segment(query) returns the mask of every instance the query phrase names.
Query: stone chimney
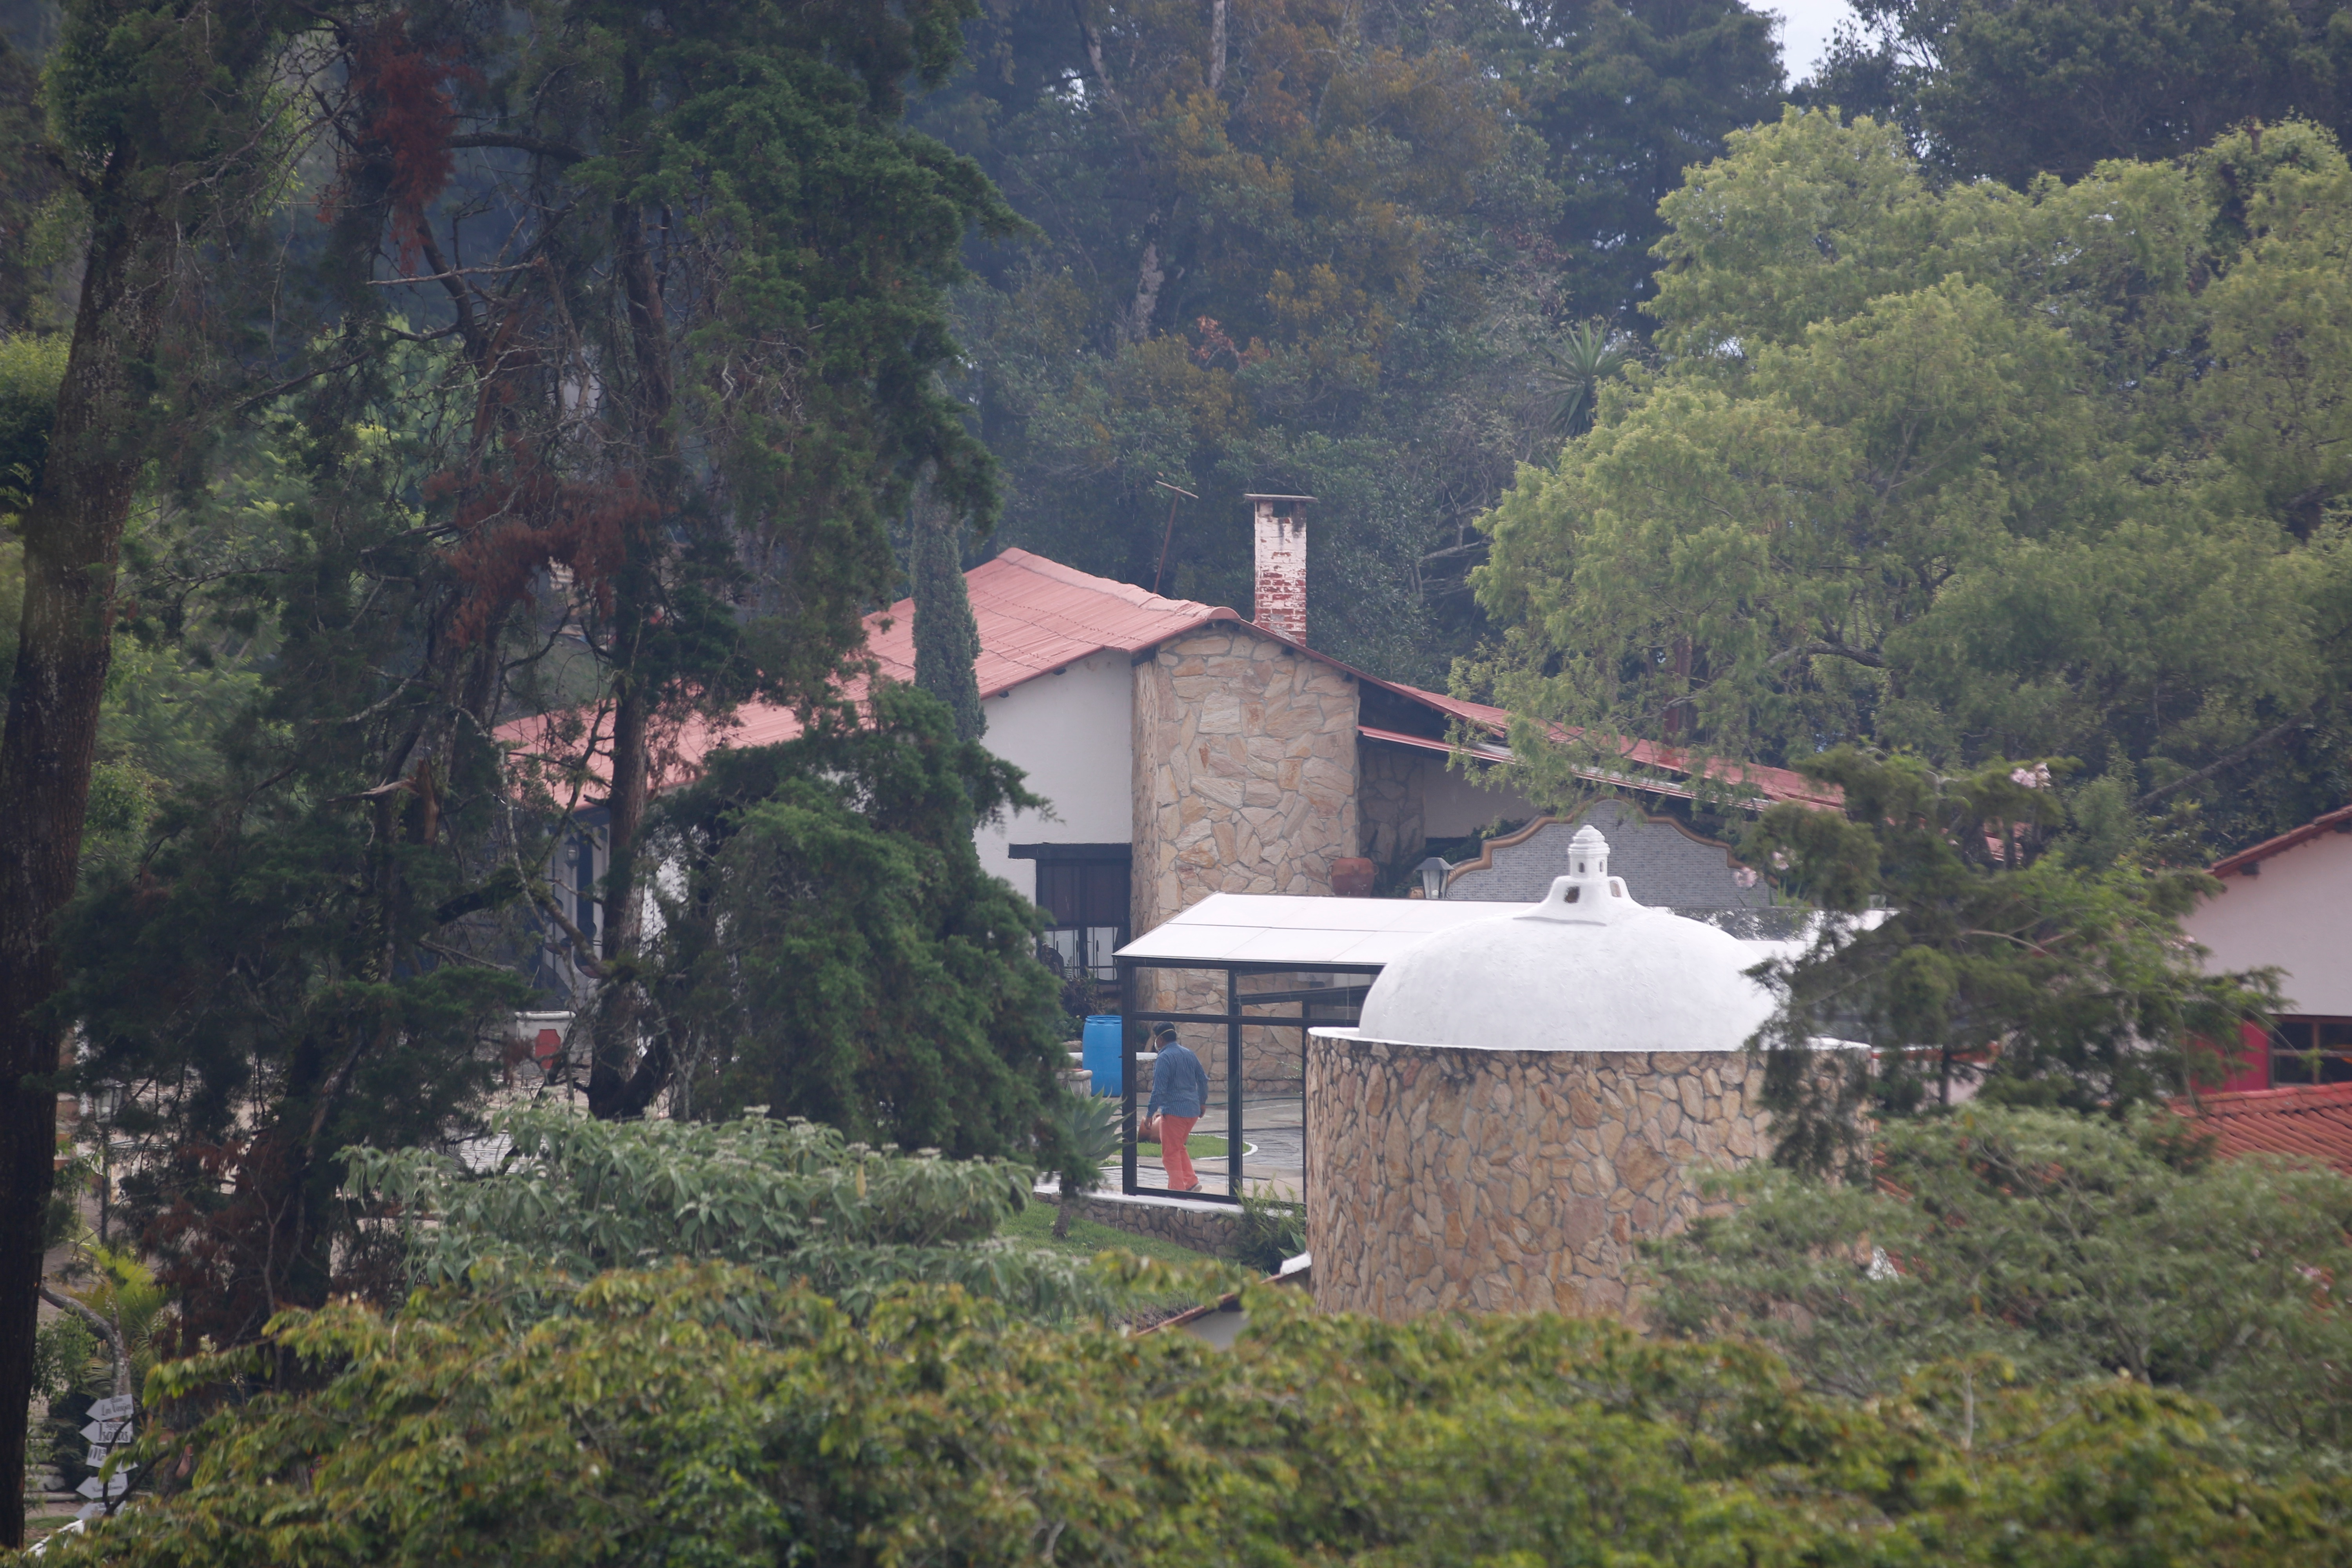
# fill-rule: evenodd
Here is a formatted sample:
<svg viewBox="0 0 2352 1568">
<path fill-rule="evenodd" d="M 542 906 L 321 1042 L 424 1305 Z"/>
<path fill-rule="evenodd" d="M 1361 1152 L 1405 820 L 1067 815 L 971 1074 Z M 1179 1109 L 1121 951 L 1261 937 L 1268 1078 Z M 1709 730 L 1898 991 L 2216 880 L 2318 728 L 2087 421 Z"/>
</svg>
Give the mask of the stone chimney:
<svg viewBox="0 0 2352 1568">
<path fill-rule="evenodd" d="M 1299 643 L 1307 642 L 1307 542 L 1305 520 L 1298 514 L 1302 505 L 1315 499 L 1307 496 L 1251 494 L 1244 497 L 1253 503 L 1255 512 L 1255 623 Z"/>
</svg>

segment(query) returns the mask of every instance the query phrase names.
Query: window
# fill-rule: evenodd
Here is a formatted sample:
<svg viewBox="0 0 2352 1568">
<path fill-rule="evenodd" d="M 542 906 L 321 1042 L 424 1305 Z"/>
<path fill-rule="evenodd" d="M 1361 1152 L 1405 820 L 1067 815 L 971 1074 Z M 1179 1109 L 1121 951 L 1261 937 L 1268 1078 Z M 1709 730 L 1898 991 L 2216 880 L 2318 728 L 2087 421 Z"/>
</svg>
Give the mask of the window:
<svg viewBox="0 0 2352 1568">
<path fill-rule="evenodd" d="M 1053 923 L 1039 938 L 1041 958 L 1066 979 L 1083 975 L 1106 984 L 1116 979 L 1115 951 L 1129 939 L 1131 854 L 1127 845 L 1013 845 L 1013 857 L 1036 860 L 1035 900 Z"/>
<path fill-rule="evenodd" d="M 574 922 L 584 935 L 594 938 L 598 928 L 594 837 L 591 834 L 582 833 L 573 837 L 573 855 L 575 905 Z"/>
<path fill-rule="evenodd" d="M 2274 1088 L 2302 1084 L 2352 1082 L 2352 1019 L 2284 1018 L 2277 1021 L 2272 1036 L 2271 1082 Z"/>
</svg>

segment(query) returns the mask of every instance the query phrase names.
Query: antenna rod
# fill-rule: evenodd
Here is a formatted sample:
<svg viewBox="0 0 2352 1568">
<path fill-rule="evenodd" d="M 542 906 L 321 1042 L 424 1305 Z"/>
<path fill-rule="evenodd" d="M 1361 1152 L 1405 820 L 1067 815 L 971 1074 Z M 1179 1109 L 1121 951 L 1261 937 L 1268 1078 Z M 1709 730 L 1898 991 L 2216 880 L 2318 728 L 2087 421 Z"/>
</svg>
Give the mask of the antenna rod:
<svg viewBox="0 0 2352 1568">
<path fill-rule="evenodd" d="M 1169 489 L 1172 492 L 1170 513 L 1163 541 L 1163 548 L 1155 574 L 1151 591 L 1158 595 L 1172 542 L 1172 531 L 1177 504 L 1176 497 L 1198 500 L 1197 496 L 1164 480 L 1155 479 L 1156 486 Z"/>
</svg>

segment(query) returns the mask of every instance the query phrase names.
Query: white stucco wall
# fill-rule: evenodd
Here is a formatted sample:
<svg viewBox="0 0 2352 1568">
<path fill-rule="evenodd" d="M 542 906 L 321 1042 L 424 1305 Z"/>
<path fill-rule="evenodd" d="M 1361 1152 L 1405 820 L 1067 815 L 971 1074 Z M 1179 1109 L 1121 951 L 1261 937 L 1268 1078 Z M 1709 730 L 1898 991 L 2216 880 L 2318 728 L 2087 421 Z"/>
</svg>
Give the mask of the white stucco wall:
<svg viewBox="0 0 2352 1568">
<path fill-rule="evenodd" d="M 1433 755 L 1423 776 L 1424 830 L 1426 837 L 1439 839 L 1462 837 L 1476 832 L 1501 818 L 1522 823 L 1543 814 L 1516 790 L 1484 788 L 1470 775 L 1466 775 Z"/>
<path fill-rule="evenodd" d="M 1014 843 L 1130 843 L 1132 833 L 1132 679 L 1129 657 L 1118 651 L 1092 656 L 1057 674 L 1036 678 L 983 703 L 988 727 L 982 742 L 992 752 L 1025 771 L 1027 788 L 1050 801 L 1053 821 L 1035 812 L 1019 813 L 996 825 L 982 825 L 974 837 L 983 867 L 1030 897 L 1035 894 L 1034 861 L 1012 859 L 1007 850 Z"/>
<path fill-rule="evenodd" d="M 2217 972 L 2274 964 L 2287 972 L 2282 983 L 2291 1015 L 2352 1017 L 2352 836 L 2330 832 L 2262 861 L 2259 877 L 2232 876 L 2223 879 L 2225 891 L 2201 903 L 2183 922 L 2189 935 L 2210 950 L 2208 970 Z"/>
</svg>

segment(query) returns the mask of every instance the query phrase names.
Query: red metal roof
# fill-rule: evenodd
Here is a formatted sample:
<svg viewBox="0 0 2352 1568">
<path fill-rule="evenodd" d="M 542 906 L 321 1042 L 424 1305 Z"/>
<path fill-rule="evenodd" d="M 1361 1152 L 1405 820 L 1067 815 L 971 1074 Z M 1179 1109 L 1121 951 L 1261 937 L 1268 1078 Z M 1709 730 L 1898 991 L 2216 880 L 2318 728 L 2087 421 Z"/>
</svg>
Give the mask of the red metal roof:
<svg viewBox="0 0 2352 1568">
<path fill-rule="evenodd" d="M 2352 1176 L 2352 1083 L 2299 1086 L 2205 1095 L 2198 1105 L 2177 1100 L 2172 1107 L 2215 1138 L 2217 1152 L 2228 1158 L 2259 1152 L 2305 1156 Z"/>
<path fill-rule="evenodd" d="M 981 697 L 991 697 L 1104 651 L 1136 653 L 1211 622 L 1242 620 L 1233 609 L 1154 595 L 1134 585 L 1091 575 L 1020 549 L 1010 549 L 964 574 L 982 647 L 974 668 Z M 683 784 L 700 773 L 702 758 L 715 746 L 756 747 L 795 738 L 802 729 L 798 716 L 788 708 L 751 701 L 738 709 L 733 725 L 715 729 L 698 721 L 671 742 L 660 774 L 663 788 Z M 866 618 L 866 650 L 887 679 L 910 683 L 914 679 L 913 602 L 908 598 Z M 545 721 L 533 718 L 501 727 L 498 734 L 530 753 L 541 740 Z M 601 748 L 591 767 L 600 780 L 608 777 Z"/>
<path fill-rule="evenodd" d="M 2321 816 L 2307 824 L 2221 859 L 2211 867 L 2212 875 L 2227 877 L 2330 832 L 2336 831 L 2352 832 L 2352 805 L 2347 805 Z"/>
<path fill-rule="evenodd" d="M 982 649 L 974 670 L 983 700 L 1105 651 L 1134 655 L 1213 622 L 1244 622 L 1234 609 L 1160 596 L 1131 584 L 1086 574 L 1024 550 L 1010 549 L 964 574 Z M 703 758 L 716 746 L 756 747 L 792 739 L 801 731 L 799 718 L 789 709 L 752 701 L 739 708 L 731 724 L 715 728 L 698 719 L 659 749 L 659 787 L 675 787 L 699 774 Z M 1442 715 L 1502 739 L 1509 729 L 1507 710 L 1374 678 L 1267 627 L 1252 625 L 1252 631 Z M 866 618 L 867 651 L 886 679 L 909 683 L 914 679 L 913 603 L 908 598 Z M 1789 771 L 1718 761 L 1711 765 L 1716 776 L 1755 787 L 1767 802 L 1793 800 L 1833 807 L 1839 792 Z M 1625 756 L 1639 766 L 1686 773 L 1686 753 L 1637 740 L 1625 744 Z M 503 725 L 497 733 L 527 756 L 541 753 L 547 720 L 535 718 Z M 1361 731 L 1374 739 L 1444 750 L 1442 742 L 1382 731 Z M 1612 777 L 1612 782 L 1668 794 L 1690 793 L 1663 781 Z M 598 781 L 609 777 L 601 746 L 589 763 Z M 1506 762 L 1510 754 L 1499 744 L 1478 747 L 1477 754 Z M 1553 727 L 1555 738 L 1571 740 L 1579 731 Z M 558 746 L 552 752 L 576 755 L 576 749 Z"/>
<path fill-rule="evenodd" d="M 1085 574 L 1024 550 L 1011 548 L 964 574 L 979 636 L 980 652 L 974 667 L 980 696 L 985 700 L 1103 651 L 1135 653 L 1211 622 L 1242 620 L 1233 609 L 1158 595 L 1133 585 Z M 912 599 L 905 599 L 866 618 L 867 650 L 887 679 L 910 684 L 915 677 Z M 771 744 L 797 736 L 800 723 L 791 710 L 751 702 L 738 710 L 738 727 L 723 734 L 723 743 L 742 748 Z M 712 742 L 704 737 L 699 744 L 681 748 L 681 761 L 693 772 Z"/>
<path fill-rule="evenodd" d="M 1710 763 L 1709 773 L 1719 779 L 1754 788 L 1766 805 L 1792 800 L 1822 807 L 1836 807 L 1842 803 L 1842 790 L 1789 770 L 1717 759 Z M 1507 710 L 1363 676 L 1374 684 L 1501 738 L 1507 735 L 1510 714 Z M 1686 774 L 1691 769 L 1687 752 L 1634 739 L 1624 742 L 1620 752 L 1638 766 Z M 1635 777 L 1610 775 L 1608 781 L 1659 793 L 1689 796 L 1694 791 Z M 1427 742 L 1382 731 L 1360 730 L 1360 733 L 1398 743 L 1428 746 Z M 1581 737 L 1581 730 L 1554 724 L 1549 728 L 1553 740 L 1564 744 Z M 1475 753 L 1498 762 L 1510 760 L 1507 749 L 1480 747 Z M 1602 778 L 1601 772 L 1588 769 L 1588 777 Z"/>
</svg>

